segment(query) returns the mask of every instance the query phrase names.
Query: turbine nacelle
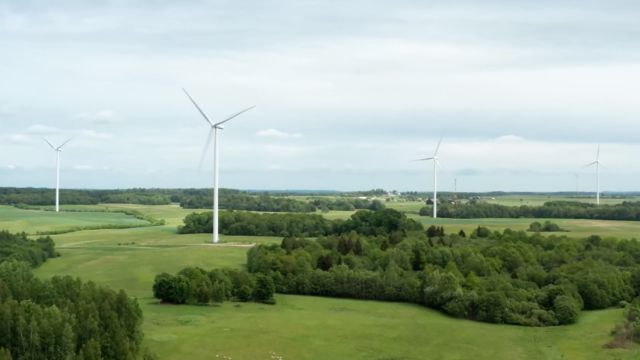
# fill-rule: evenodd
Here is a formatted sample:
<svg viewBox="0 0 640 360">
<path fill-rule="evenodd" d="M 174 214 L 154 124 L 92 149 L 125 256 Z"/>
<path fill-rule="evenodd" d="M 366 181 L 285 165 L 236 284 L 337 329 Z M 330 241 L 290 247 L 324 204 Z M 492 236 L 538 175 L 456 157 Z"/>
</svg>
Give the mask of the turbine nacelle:
<svg viewBox="0 0 640 360">
<path fill-rule="evenodd" d="M 62 148 L 69 142 L 73 139 L 71 138 L 70 138 L 61 144 L 60 146 L 56 147 L 50 142 L 45 138 L 42 139 L 55 151 L 58 152 L 62 152 Z"/>
</svg>

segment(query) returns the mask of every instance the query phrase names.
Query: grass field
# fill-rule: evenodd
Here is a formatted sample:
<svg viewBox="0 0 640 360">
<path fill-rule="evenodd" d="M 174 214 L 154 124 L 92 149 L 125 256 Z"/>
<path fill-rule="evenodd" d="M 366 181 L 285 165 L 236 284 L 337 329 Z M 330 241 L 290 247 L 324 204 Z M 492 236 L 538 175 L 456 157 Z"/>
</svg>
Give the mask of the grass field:
<svg viewBox="0 0 640 360">
<path fill-rule="evenodd" d="M 533 194 L 531 195 L 504 195 L 492 197 L 482 197 L 486 202 L 510 206 L 518 206 L 522 205 L 539 206 L 549 201 L 575 201 L 595 204 L 595 194 L 591 195 L 568 196 L 542 195 Z M 613 197 L 601 196 L 600 202 L 603 204 L 610 205 L 622 203 L 624 201 L 639 201 L 638 197 L 631 196 L 622 198 L 623 197 Z"/>
<path fill-rule="evenodd" d="M 461 219 L 439 218 L 434 220 L 434 218 L 408 214 L 409 217 L 421 222 L 426 226 L 434 225 L 443 226 L 448 233 L 457 232 L 461 229 L 465 231 L 466 234 L 470 234 L 477 226 L 484 226 L 494 230 L 502 231 L 507 228 L 515 230 L 527 230 L 532 222 L 537 221 L 541 222 L 548 220 L 559 225 L 562 229 L 569 230 L 565 232 L 545 233 L 543 235 L 565 235 L 569 237 L 582 238 L 592 235 L 599 235 L 602 237 L 614 237 L 628 239 L 636 238 L 640 240 L 640 222 L 573 219 L 530 219 L 526 218 L 510 219 L 497 219 L 493 218 L 483 219 Z"/>
<path fill-rule="evenodd" d="M 174 272 L 185 266 L 200 266 L 206 269 L 243 266 L 248 244 L 278 242 L 279 238 L 222 236 L 223 245 L 208 245 L 209 234 L 177 235 L 174 228 L 190 210 L 183 210 L 176 206 L 109 205 L 110 208 L 133 208 L 168 221 L 166 226 L 82 231 L 53 236 L 62 256 L 49 261 L 35 271 L 39 276 L 72 275 L 125 290 L 139 299 L 144 312 L 145 344 L 162 359 L 255 359 L 346 359 L 540 359 L 640 359 L 640 347 L 622 350 L 608 350 L 601 346 L 609 340 L 610 329 L 622 318 L 622 310 L 614 309 L 583 313 L 576 325 L 548 328 L 532 328 L 486 324 L 450 318 L 423 307 L 408 304 L 278 295 L 276 306 L 231 303 L 207 307 L 160 305 L 152 298 L 151 287 L 154 276 L 161 272 Z M 42 228 L 67 226 L 78 218 L 55 215 L 90 215 L 95 222 L 106 223 L 113 221 L 111 213 L 53 213 L 45 211 L 30 213 L 29 222 Z M 2 226 L 32 230 L 21 223 L 22 209 L 1 208 L 0 219 Z M 333 211 L 327 215 L 336 218 L 349 215 Z M 583 224 L 585 233 L 596 224 Z M 624 223 L 619 231 L 630 231 Z M 475 228 L 477 220 L 467 225 Z M 609 223 L 600 227 L 609 229 Z"/>
<path fill-rule="evenodd" d="M 24 210 L 9 206 L 0 206 L 0 228 L 14 232 L 26 232 L 30 234 L 34 234 L 40 231 L 59 231 L 76 227 L 111 225 L 120 226 L 131 226 L 148 224 L 147 222 L 125 214 L 119 213 L 83 212 L 64 212 L 56 213 L 52 211 L 32 210 Z"/>
</svg>

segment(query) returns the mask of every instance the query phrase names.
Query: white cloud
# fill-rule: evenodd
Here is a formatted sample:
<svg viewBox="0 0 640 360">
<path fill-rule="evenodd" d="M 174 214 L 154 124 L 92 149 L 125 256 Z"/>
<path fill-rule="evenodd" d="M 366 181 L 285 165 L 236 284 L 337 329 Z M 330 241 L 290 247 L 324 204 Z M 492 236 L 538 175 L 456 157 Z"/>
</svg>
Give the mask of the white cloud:
<svg viewBox="0 0 640 360">
<path fill-rule="evenodd" d="M 495 141 L 500 142 L 519 142 L 524 141 L 524 138 L 516 135 L 510 134 L 509 135 L 505 135 L 497 137 L 495 140 Z"/>
<path fill-rule="evenodd" d="M 98 124 L 108 124 L 115 123 L 121 121 L 120 117 L 116 113 L 115 111 L 106 109 L 107 110 L 102 110 L 95 112 L 83 112 L 75 115 L 75 118 L 91 122 Z"/>
<path fill-rule="evenodd" d="M 27 133 L 37 135 L 52 135 L 60 133 L 60 129 L 50 126 L 40 124 L 36 124 L 28 127 L 25 131 Z"/>
<path fill-rule="evenodd" d="M 286 139 L 295 138 L 301 138 L 303 134 L 297 133 L 289 133 L 281 131 L 274 129 L 270 129 L 262 130 L 257 132 L 255 136 L 270 138 Z"/>
<path fill-rule="evenodd" d="M 11 134 L 6 137 L 6 140 L 11 143 L 16 144 L 24 144 L 31 143 L 32 141 L 31 137 L 28 136 L 23 134 Z"/>
<path fill-rule="evenodd" d="M 78 130 L 72 131 L 80 138 L 97 139 L 102 140 L 111 139 L 113 135 L 106 133 L 104 133 L 89 129 L 80 129 Z"/>
</svg>

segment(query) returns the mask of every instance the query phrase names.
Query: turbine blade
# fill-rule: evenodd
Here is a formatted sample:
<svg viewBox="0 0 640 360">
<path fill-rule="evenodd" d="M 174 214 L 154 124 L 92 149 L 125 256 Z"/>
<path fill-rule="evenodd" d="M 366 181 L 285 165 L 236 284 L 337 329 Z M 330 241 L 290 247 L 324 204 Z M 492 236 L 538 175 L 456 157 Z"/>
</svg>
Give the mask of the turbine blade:
<svg viewBox="0 0 640 360">
<path fill-rule="evenodd" d="M 599 159 L 600 149 L 600 144 L 598 144 L 597 150 L 596 161 L 600 160 Z"/>
<path fill-rule="evenodd" d="M 592 162 L 587 164 L 582 167 L 584 168 L 594 165 L 598 163 L 598 161 L 594 161 Z"/>
<path fill-rule="evenodd" d="M 56 150 L 62 150 L 60 149 L 68 143 L 68 142 L 72 140 L 72 138 L 70 138 L 67 140 L 59 146 Z"/>
<path fill-rule="evenodd" d="M 213 135 L 213 132 L 216 130 L 212 127 L 209 132 L 207 138 L 206 142 L 203 148 L 198 168 L 200 170 L 206 157 L 207 150 L 209 149 Z"/>
<path fill-rule="evenodd" d="M 204 118 L 211 126 L 215 126 L 214 125 L 212 122 L 204 112 L 190 95 L 186 90 L 186 89 L 182 88 L 183 91 L 192 103 Z"/>
<path fill-rule="evenodd" d="M 42 139 L 54 150 L 56 150 L 56 148 L 45 138 Z"/>
<path fill-rule="evenodd" d="M 424 161 L 431 160 L 435 159 L 433 157 L 428 157 L 430 158 L 417 159 L 412 161 Z"/>
<path fill-rule="evenodd" d="M 442 141 L 442 137 L 440 138 L 435 151 L 434 153 L 434 157 L 438 155 L 438 152 Z"/>
<path fill-rule="evenodd" d="M 224 120 L 214 124 L 212 125 L 216 127 L 221 125 L 226 122 L 227 122 L 236 117 L 256 107 L 255 105 L 254 105 L 232 115 L 228 117 Z"/>
</svg>

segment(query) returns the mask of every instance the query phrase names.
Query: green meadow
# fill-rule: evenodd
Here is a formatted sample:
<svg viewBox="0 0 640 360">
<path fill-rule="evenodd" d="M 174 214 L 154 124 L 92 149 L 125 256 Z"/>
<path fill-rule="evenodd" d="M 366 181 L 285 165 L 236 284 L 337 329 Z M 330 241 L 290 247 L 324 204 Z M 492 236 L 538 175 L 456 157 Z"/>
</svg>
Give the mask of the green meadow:
<svg viewBox="0 0 640 360">
<path fill-rule="evenodd" d="M 145 344 L 162 359 L 437 359 L 553 359 L 640 359 L 640 346 L 624 349 L 610 350 L 602 347 L 610 340 L 610 329 L 623 318 L 621 308 L 583 313 L 577 324 L 559 327 L 537 328 L 487 324 L 451 318 L 424 307 L 408 304 L 298 296 L 278 295 L 274 306 L 251 303 L 225 303 L 219 306 L 179 306 L 159 304 L 152 296 L 151 287 L 155 275 L 161 272 L 175 272 L 186 266 L 199 266 L 206 269 L 243 266 L 247 249 L 254 243 L 277 243 L 282 239 L 271 237 L 222 236 L 222 245 L 209 245 L 210 236 L 206 234 L 178 235 L 175 229 L 184 216 L 192 211 L 174 206 L 100 205 L 89 208 L 134 209 L 167 221 L 164 226 L 78 231 L 53 236 L 61 257 L 49 261 L 35 271 L 39 276 L 72 275 L 120 289 L 137 298 L 144 312 Z M 16 231 L 34 232 L 90 224 L 100 225 L 144 222 L 121 213 L 99 212 L 51 212 L 0 207 L 0 227 Z M 640 229 L 632 223 L 562 220 L 557 223 L 571 230 L 567 235 L 598 233 L 608 236 L 630 235 Z M 531 219 L 497 219 L 469 220 L 437 219 L 438 223 L 452 232 L 462 226 L 471 229 L 480 224 L 498 229 L 502 227 L 527 227 Z M 329 212 L 324 215 L 333 218 L 348 217 L 350 212 Z M 428 225 L 431 218 L 418 218 Z"/>
</svg>

